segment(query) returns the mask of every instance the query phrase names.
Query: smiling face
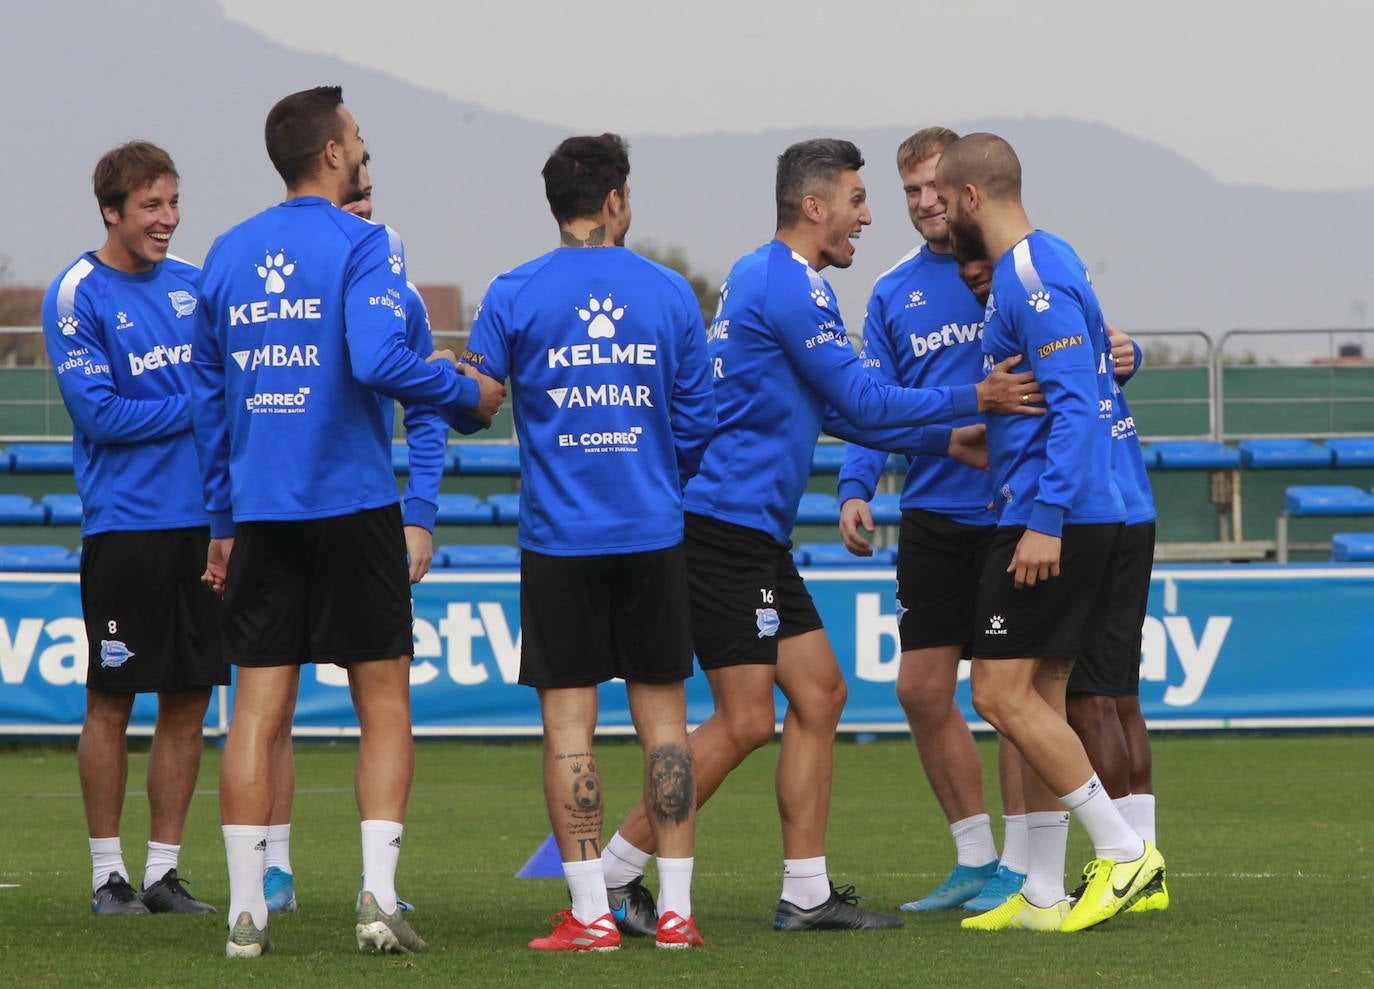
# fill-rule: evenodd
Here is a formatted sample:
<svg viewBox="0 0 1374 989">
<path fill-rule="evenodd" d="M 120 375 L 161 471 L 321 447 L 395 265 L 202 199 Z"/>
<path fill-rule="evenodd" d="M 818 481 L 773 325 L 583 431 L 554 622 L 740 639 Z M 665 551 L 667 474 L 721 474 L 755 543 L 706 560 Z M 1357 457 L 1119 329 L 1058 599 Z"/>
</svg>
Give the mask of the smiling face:
<svg viewBox="0 0 1374 989">
<path fill-rule="evenodd" d="M 933 155 L 900 172 L 909 214 L 913 224 L 920 235 L 937 253 L 948 253 L 948 232 L 945 209 L 937 197 L 935 187 L 935 174 L 939 156 Z"/>
<path fill-rule="evenodd" d="M 959 260 L 958 267 L 959 276 L 973 294 L 980 304 L 986 305 L 991 286 L 993 273 L 993 263 L 986 258 Z"/>
<path fill-rule="evenodd" d="M 102 215 L 107 225 L 107 240 L 99 255 L 104 262 L 117 270 L 129 273 L 144 273 L 167 257 L 169 243 L 180 219 L 178 182 L 174 175 L 164 174 L 146 185 L 130 191 L 122 207 L 102 206 Z"/>
<path fill-rule="evenodd" d="M 831 184 L 829 197 L 816 196 L 820 208 L 819 225 L 820 241 L 819 248 L 821 267 L 830 266 L 846 268 L 852 264 L 855 252 L 854 241 L 858 239 L 863 228 L 873 220 L 866 200 L 866 188 L 857 171 L 847 170 L 840 173 Z"/>
</svg>

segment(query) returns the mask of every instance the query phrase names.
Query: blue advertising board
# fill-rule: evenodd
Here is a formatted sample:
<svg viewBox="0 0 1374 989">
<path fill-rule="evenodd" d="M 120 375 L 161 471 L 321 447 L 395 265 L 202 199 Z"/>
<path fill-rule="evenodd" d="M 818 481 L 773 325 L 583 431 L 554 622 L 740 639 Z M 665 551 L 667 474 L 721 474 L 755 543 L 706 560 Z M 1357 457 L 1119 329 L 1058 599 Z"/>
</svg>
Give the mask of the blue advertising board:
<svg viewBox="0 0 1374 989">
<path fill-rule="evenodd" d="M 1160 567 L 1154 573 L 1141 653 L 1141 703 L 1150 724 L 1165 728 L 1374 726 L 1374 567 L 1316 566 Z M 534 690 L 519 685 L 519 586 L 516 572 L 433 573 L 415 588 L 415 660 L 411 669 L 413 718 L 417 735 L 538 734 L 539 714 Z M 84 715 L 85 635 L 75 574 L 0 574 L 0 734 L 75 734 Z M 841 729 L 856 731 L 904 731 L 906 722 L 894 696 L 899 651 L 892 570 L 806 571 L 806 577 L 850 687 Z M 319 664 L 304 668 L 295 725 L 302 736 L 356 733 L 343 669 Z M 623 684 L 613 683 L 601 687 L 600 725 L 611 732 L 631 730 Z M 711 702 L 705 678 L 697 674 L 688 683 L 689 720 L 696 724 L 710 715 Z M 155 697 L 142 696 L 134 707 L 134 726 L 148 732 L 155 719 Z M 233 702 L 232 691 L 207 713 L 207 729 L 220 732 Z M 965 665 L 957 698 L 970 721 L 981 725 L 971 706 Z"/>
</svg>

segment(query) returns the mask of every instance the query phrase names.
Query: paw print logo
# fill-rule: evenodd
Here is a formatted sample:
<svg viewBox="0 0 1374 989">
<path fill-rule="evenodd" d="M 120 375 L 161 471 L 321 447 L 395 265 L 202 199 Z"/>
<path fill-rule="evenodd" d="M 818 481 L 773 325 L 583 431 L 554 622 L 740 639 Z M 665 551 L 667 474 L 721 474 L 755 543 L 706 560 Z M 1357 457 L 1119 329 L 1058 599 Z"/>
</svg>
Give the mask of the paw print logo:
<svg viewBox="0 0 1374 989">
<path fill-rule="evenodd" d="M 578 316 L 584 322 L 589 324 L 587 328 L 589 337 L 593 339 L 607 339 L 614 338 L 616 331 L 616 322 L 623 317 L 626 307 L 615 305 L 609 292 L 604 299 L 590 298 L 587 307 L 577 309 Z"/>
<path fill-rule="evenodd" d="M 1002 629 L 1004 624 L 1004 618 L 999 615 L 992 615 L 989 620 L 989 628 L 993 631 L 998 631 Z"/>
<path fill-rule="evenodd" d="M 923 293 L 919 289 L 910 293 L 910 301 L 913 305 L 922 303 Z"/>
<path fill-rule="evenodd" d="M 402 257 L 398 254 L 393 254 L 387 259 L 393 274 L 401 274 L 404 265 Z"/>
<path fill-rule="evenodd" d="M 810 294 L 818 307 L 824 307 L 830 304 L 830 299 L 824 288 L 817 288 L 812 290 Z"/>
<path fill-rule="evenodd" d="M 117 318 L 120 323 L 123 323 L 127 322 L 128 318 L 125 312 L 122 311 L 117 313 Z"/>
<path fill-rule="evenodd" d="M 78 319 L 74 316 L 69 315 L 59 318 L 58 325 L 62 334 L 68 336 L 75 335 L 79 325 Z"/>
<path fill-rule="evenodd" d="M 1034 292 L 1028 299 L 1028 303 L 1034 308 L 1037 313 L 1041 313 L 1050 308 L 1050 301 L 1048 292 L 1042 290 Z"/>
<path fill-rule="evenodd" d="M 280 251 L 274 255 L 266 253 L 264 264 L 256 266 L 257 274 L 265 280 L 265 291 L 269 294 L 279 294 L 284 292 L 286 287 L 284 278 L 293 274 L 295 269 L 295 262 L 287 263 L 284 257 L 284 253 Z"/>
</svg>

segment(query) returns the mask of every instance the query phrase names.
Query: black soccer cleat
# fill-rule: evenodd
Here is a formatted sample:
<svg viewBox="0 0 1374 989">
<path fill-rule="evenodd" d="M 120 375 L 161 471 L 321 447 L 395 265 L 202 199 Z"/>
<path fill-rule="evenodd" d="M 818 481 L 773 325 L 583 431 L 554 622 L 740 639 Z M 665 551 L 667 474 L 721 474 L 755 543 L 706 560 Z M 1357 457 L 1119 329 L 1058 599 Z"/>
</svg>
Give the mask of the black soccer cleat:
<svg viewBox="0 0 1374 989">
<path fill-rule="evenodd" d="M 119 872 L 111 872 L 107 881 L 94 892 L 90 903 L 91 913 L 98 915 L 147 915 L 150 911 L 140 900 L 137 893 Z"/>
<path fill-rule="evenodd" d="M 139 894 L 144 906 L 152 913 L 191 914 L 217 913 L 217 909 L 212 905 L 195 899 L 185 889 L 186 880 L 179 877 L 176 869 L 172 868 L 153 884 L 144 888 Z"/>
<path fill-rule="evenodd" d="M 904 924 L 900 918 L 871 911 L 858 906 L 860 898 L 854 891 L 853 883 L 838 888 L 831 882 L 831 895 L 825 902 L 813 908 L 803 909 L 784 899 L 780 900 L 774 920 L 774 929 L 788 931 L 879 929 L 900 928 Z"/>
<path fill-rule="evenodd" d="M 656 938 L 658 917 L 654 897 L 643 884 L 642 874 L 624 885 L 606 888 L 611 913 L 621 933 L 630 936 Z"/>
</svg>

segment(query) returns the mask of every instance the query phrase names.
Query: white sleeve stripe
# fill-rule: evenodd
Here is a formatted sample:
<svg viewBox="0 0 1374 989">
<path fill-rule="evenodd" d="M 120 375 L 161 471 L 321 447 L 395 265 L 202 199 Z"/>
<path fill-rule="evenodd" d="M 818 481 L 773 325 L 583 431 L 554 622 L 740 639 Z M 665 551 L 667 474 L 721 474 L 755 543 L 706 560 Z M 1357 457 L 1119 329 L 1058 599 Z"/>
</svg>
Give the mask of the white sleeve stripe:
<svg viewBox="0 0 1374 989">
<path fill-rule="evenodd" d="M 57 299 L 58 316 L 68 316 L 73 315 L 75 298 L 81 281 L 95 269 L 88 259 L 82 257 L 66 274 L 60 283 Z"/>
<path fill-rule="evenodd" d="M 1032 293 L 1043 289 L 1043 283 L 1033 264 L 1030 253 L 1030 245 L 1028 239 L 1022 239 L 1013 249 L 1014 264 L 1017 275 L 1027 293 Z"/>
</svg>

